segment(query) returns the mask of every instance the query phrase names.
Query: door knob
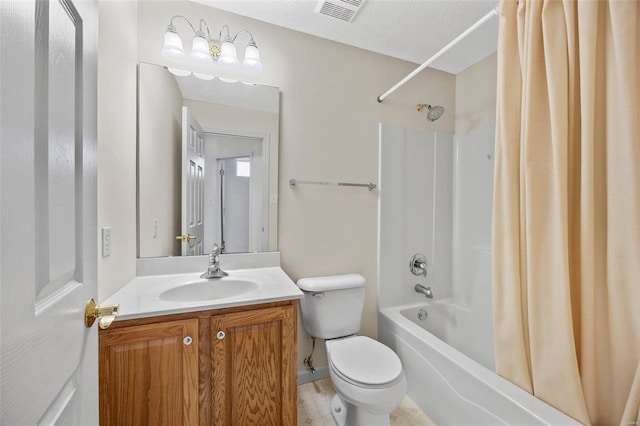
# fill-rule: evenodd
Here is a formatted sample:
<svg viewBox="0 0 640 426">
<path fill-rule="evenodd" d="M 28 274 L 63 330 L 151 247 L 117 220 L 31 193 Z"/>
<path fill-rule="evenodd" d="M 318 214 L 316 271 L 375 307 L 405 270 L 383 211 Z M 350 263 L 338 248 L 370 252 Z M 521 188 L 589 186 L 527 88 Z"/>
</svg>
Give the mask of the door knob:
<svg viewBox="0 0 640 426">
<path fill-rule="evenodd" d="M 85 310 L 85 324 L 87 328 L 90 328 L 97 318 L 100 329 L 107 329 L 115 319 L 119 312 L 119 304 L 102 306 L 98 306 L 93 298 L 87 302 Z"/>
<path fill-rule="evenodd" d="M 180 240 L 183 242 L 187 241 L 187 242 L 193 239 L 197 239 L 197 236 L 195 235 L 185 234 L 187 235 L 182 235 L 176 236 L 177 241 L 178 240 Z"/>
</svg>

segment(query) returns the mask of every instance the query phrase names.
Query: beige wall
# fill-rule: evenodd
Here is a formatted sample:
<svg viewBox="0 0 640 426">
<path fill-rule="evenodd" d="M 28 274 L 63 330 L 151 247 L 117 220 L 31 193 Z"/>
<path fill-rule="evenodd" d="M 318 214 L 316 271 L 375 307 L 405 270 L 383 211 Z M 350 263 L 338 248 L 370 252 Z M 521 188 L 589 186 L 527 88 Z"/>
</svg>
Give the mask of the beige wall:
<svg viewBox="0 0 640 426">
<path fill-rule="evenodd" d="M 497 76 L 497 54 L 495 53 L 471 66 L 456 75 L 455 128 L 456 134 L 466 133 L 490 123 L 495 123 L 496 116 Z"/>
<path fill-rule="evenodd" d="M 138 256 L 145 257 L 181 255 L 181 244 L 175 237 L 181 233 L 181 184 L 182 168 L 181 164 L 182 150 L 182 111 L 183 99 L 175 78 L 164 68 L 142 63 L 139 69 L 140 76 L 139 97 L 139 136 L 138 159 L 140 166 L 138 173 L 138 189 L 139 193 L 138 212 L 138 223 L 139 239 Z M 157 234 L 154 238 L 153 221 L 157 220 Z"/>
<path fill-rule="evenodd" d="M 271 25 L 188 2 L 144 1 L 138 4 L 138 61 L 165 64 L 160 54 L 163 33 L 172 15 L 181 14 L 196 22 L 202 17 L 212 26 L 212 33 L 218 33 L 221 23 L 227 23 L 234 32 L 245 28 L 251 30 L 259 47 L 265 68 L 263 73 L 246 79 L 256 82 L 281 87 L 279 180 L 279 248 L 282 254 L 282 267 L 294 281 L 305 276 L 358 272 L 365 276 L 368 282 L 361 334 L 375 336 L 377 332 L 377 193 L 358 188 L 302 186 L 292 189 L 287 186 L 290 178 L 364 182 L 378 182 L 378 122 L 400 126 L 454 132 L 454 114 L 448 113 L 433 124 L 414 108 L 417 103 L 430 103 L 444 106 L 447 111 L 455 111 L 455 76 L 443 72 L 427 69 L 380 104 L 375 99 L 415 68 L 414 64 Z M 135 193 L 129 194 L 135 183 L 135 141 L 127 135 L 126 144 L 127 162 L 101 162 L 101 173 L 114 180 L 126 175 L 128 188 L 118 193 L 128 204 L 120 205 L 100 203 L 99 209 L 111 209 L 133 234 L 127 246 L 128 257 L 120 262 L 127 267 L 135 260 L 135 209 L 129 205 L 135 201 Z M 127 73 L 126 87 L 118 87 L 114 93 L 117 100 L 135 98 L 135 70 L 127 66 L 118 75 L 120 80 Z M 127 282 L 130 274 L 121 274 L 108 285 L 101 279 L 102 293 L 108 295 Z M 300 324 L 299 361 L 309 353 L 310 343 Z M 325 364 L 323 344 L 314 355 L 317 365 Z M 131 29 L 125 15 L 114 29 L 120 31 Z M 125 42 L 118 42 L 118 48 L 131 46 L 134 34 Z M 178 29 L 185 37 L 188 32 L 183 23 L 178 23 Z M 120 117 L 112 123 L 113 128 L 121 126 Z M 114 250 L 126 251 L 114 243 Z M 221 71 L 220 75 L 234 76 Z M 129 77 L 134 80 L 130 88 Z"/>
<path fill-rule="evenodd" d="M 112 230 L 112 252 L 110 257 L 102 258 L 100 249 L 98 261 L 98 300 L 102 301 L 135 277 L 136 234 L 136 123 L 137 9 L 137 2 L 121 2 L 99 1 L 98 103 L 98 227 L 110 226 Z"/>
</svg>

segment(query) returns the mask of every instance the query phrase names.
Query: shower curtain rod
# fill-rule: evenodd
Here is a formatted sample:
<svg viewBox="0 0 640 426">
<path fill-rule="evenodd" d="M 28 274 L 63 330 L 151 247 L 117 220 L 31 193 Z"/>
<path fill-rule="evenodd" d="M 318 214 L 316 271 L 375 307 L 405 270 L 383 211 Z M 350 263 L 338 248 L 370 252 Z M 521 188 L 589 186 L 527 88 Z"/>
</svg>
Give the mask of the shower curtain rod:
<svg viewBox="0 0 640 426">
<path fill-rule="evenodd" d="M 452 47 L 454 46 L 484 23 L 494 16 L 497 16 L 498 12 L 498 8 L 496 7 L 470 27 L 449 43 L 403 79 L 382 95 L 377 97 L 377 102 L 382 103 L 384 99 L 416 75 L 441 56 Z"/>
</svg>

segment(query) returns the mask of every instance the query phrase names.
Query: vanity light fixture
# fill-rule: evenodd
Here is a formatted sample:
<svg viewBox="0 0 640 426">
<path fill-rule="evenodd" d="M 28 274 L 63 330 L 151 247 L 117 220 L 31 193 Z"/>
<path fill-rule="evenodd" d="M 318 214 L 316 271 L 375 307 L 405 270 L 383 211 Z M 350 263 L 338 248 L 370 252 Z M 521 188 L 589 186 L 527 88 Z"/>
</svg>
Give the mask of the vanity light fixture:
<svg viewBox="0 0 640 426">
<path fill-rule="evenodd" d="M 246 30 L 239 31 L 234 37 L 230 36 L 229 28 L 225 23 L 219 34 L 218 40 L 212 39 L 208 25 L 204 19 L 200 19 L 198 31 L 188 19 L 180 15 L 175 15 L 171 19 L 164 36 L 164 43 L 161 53 L 166 59 L 178 62 L 184 62 L 189 61 L 200 66 L 204 66 L 216 63 L 227 66 L 240 68 L 252 71 L 260 72 L 263 68 L 258 49 L 251 33 Z M 188 57 L 185 53 L 182 40 L 173 22 L 177 18 L 182 18 L 188 23 L 194 34 L 191 51 Z M 239 62 L 235 43 L 238 37 L 244 33 L 248 34 L 249 40 L 246 46 L 243 61 Z"/>
</svg>

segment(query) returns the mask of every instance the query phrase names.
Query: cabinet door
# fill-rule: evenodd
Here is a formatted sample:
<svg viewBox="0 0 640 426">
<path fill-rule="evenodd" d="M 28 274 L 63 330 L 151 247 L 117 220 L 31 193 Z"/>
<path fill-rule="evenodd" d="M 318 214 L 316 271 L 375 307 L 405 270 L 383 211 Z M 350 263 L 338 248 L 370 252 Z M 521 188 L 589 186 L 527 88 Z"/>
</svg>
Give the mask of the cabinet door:
<svg viewBox="0 0 640 426">
<path fill-rule="evenodd" d="M 100 425 L 198 425 L 198 319 L 190 319 L 135 326 L 106 331 L 100 335 Z"/>
<path fill-rule="evenodd" d="M 211 317 L 211 340 L 213 383 L 212 389 L 213 425 L 294 425 L 297 420 L 296 405 L 296 313 L 294 305 L 281 307 L 269 308 Z"/>
</svg>

